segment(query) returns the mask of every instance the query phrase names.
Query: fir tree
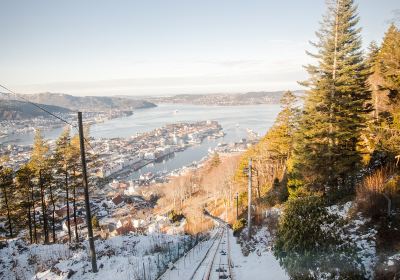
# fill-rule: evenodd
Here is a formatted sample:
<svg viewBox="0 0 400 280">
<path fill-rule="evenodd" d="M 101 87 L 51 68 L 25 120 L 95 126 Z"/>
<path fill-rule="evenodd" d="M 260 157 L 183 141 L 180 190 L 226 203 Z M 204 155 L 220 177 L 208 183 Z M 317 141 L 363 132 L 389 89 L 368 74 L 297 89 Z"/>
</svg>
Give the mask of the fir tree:
<svg viewBox="0 0 400 280">
<path fill-rule="evenodd" d="M 360 151 L 361 135 L 366 126 L 368 115 L 372 108 L 370 102 L 371 96 L 367 82 L 369 70 L 364 60 L 361 48 L 360 30 L 357 26 L 359 20 L 353 0 L 337 0 L 328 6 L 328 12 L 321 25 L 321 29 L 317 34 L 319 41 L 313 44 L 318 50 L 317 54 L 309 54 L 318 61 L 317 65 L 308 65 L 306 69 L 310 76 L 309 80 L 302 84 L 308 87 L 298 137 L 298 144 L 295 148 L 295 156 L 291 172 L 292 184 L 301 185 L 313 190 L 332 191 L 339 186 L 346 186 L 353 190 L 355 182 L 355 174 L 361 166 L 361 155 Z"/>
<path fill-rule="evenodd" d="M 383 89 L 389 90 L 389 96 L 392 101 L 396 103 L 400 100 L 400 32 L 396 26 L 392 24 L 386 33 L 378 56 L 380 71 L 382 74 L 384 81 Z"/>
<path fill-rule="evenodd" d="M 378 149 L 388 154 L 392 159 L 397 156 L 400 160 L 400 85 L 400 31 L 395 25 L 391 25 L 385 35 L 379 52 L 377 56 L 377 67 L 375 67 L 375 75 L 379 75 L 381 79 L 375 82 L 374 86 L 380 89 L 385 107 L 380 113 L 379 126 L 375 136 L 378 141 Z"/>
</svg>

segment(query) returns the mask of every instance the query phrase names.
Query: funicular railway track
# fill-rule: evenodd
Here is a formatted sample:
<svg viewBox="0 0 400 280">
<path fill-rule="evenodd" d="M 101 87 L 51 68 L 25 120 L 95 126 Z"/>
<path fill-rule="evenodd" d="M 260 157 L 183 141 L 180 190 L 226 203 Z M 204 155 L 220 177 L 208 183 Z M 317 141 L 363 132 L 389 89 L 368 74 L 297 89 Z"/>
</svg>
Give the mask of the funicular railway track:
<svg viewBox="0 0 400 280">
<path fill-rule="evenodd" d="M 191 278 L 191 280 L 205 280 L 228 279 L 233 279 L 232 272 L 232 265 L 230 256 L 229 243 L 229 235 L 227 227 L 225 223 L 221 223 L 218 231 L 214 239 L 212 244 L 202 260 L 198 265 Z"/>
<path fill-rule="evenodd" d="M 217 217 L 212 216 L 205 210 L 204 214 L 216 222 L 217 226 L 212 232 L 211 238 L 201 241 L 186 254 L 175 262 L 170 264 L 170 267 L 161 275 L 156 279 L 161 280 L 171 280 L 176 279 L 185 280 L 189 279 L 194 280 L 234 279 L 232 260 L 231 259 L 229 237 L 231 233 L 226 222 Z"/>
</svg>

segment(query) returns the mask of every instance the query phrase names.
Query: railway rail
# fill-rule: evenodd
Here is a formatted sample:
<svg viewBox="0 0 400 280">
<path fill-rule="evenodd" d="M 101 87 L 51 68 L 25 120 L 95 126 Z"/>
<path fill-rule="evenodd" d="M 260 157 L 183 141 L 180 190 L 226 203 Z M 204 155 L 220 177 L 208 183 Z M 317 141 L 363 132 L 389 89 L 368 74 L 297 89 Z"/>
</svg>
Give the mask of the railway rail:
<svg viewBox="0 0 400 280">
<path fill-rule="evenodd" d="M 229 241 L 229 234 L 227 225 L 223 223 L 220 228 L 214 239 L 212 244 L 202 260 L 198 265 L 196 269 L 190 279 L 193 280 L 206 280 L 229 279 L 233 279 L 232 267 L 232 263 L 230 254 Z"/>
</svg>

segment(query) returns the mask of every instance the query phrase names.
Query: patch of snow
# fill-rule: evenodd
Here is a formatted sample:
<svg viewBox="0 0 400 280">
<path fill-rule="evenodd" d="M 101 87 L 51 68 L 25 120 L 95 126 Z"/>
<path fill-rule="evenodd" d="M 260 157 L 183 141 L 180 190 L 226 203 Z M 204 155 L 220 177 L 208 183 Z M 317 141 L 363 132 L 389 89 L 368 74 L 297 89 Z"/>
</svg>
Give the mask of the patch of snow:
<svg viewBox="0 0 400 280">
<path fill-rule="evenodd" d="M 367 279 L 373 279 L 374 275 L 374 269 L 377 262 L 376 247 L 376 237 L 377 231 L 376 229 L 367 227 L 366 225 L 369 221 L 369 219 L 363 217 L 360 212 L 356 215 L 352 220 L 351 219 L 345 227 L 345 234 L 344 238 L 347 238 L 351 244 L 355 244 L 357 248 L 357 255 L 361 262 L 359 264 L 359 268 L 363 270 Z"/>
<path fill-rule="evenodd" d="M 387 258 L 389 259 L 386 261 L 387 266 L 394 266 L 395 264 L 400 262 L 400 253 L 398 253 L 393 255 Z"/>
<path fill-rule="evenodd" d="M 342 205 L 334 205 L 327 207 L 327 211 L 331 214 L 335 214 L 344 219 L 348 218 L 348 215 L 353 203 L 354 202 L 350 201 Z"/>
</svg>

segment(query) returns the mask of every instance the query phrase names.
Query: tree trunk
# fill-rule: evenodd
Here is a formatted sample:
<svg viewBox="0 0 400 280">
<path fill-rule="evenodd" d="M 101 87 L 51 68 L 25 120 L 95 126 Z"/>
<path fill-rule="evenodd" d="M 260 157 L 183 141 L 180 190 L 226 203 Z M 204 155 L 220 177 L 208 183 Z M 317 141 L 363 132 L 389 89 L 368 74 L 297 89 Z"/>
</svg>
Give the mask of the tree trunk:
<svg viewBox="0 0 400 280">
<path fill-rule="evenodd" d="M 3 185 L 3 189 L 4 201 L 7 211 L 7 218 L 9 225 L 9 234 L 12 239 L 13 235 L 12 224 L 8 200 L 6 187 L 7 186 Z"/>
<path fill-rule="evenodd" d="M 77 224 L 76 207 L 76 182 L 74 182 L 73 187 L 73 214 L 75 230 L 75 239 L 78 244 L 79 241 L 78 229 Z M 76 180 L 76 171 L 74 166 L 73 172 L 75 180 Z"/>
<path fill-rule="evenodd" d="M 256 171 L 256 175 L 257 185 L 257 194 L 259 200 L 261 198 L 260 187 L 259 173 L 257 169 Z"/>
<path fill-rule="evenodd" d="M 31 209 L 32 204 L 31 200 L 29 196 L 29 190 L 30 186 L 28 184 L 28 206 L 27 211 L 28 225 L 29 229 L 30 243 L 31 245 L 33 242 L 33 237 L 32 226 Z"/>
<path fill-rule="evenodd" d="M 69 198 L 69 194 L 68 177 L 68 172 L 66 167 L 65 174 L 65 180 L 66 194 L 67 212 L 67 222 L 68 232 L 69 242 L 71 242 L 71 234 L 70 219 Z"/>
<path fill-rule="evenodd" d="M 56 239 L 55 226 L 55 203 L 52 188 L 51 181 L 50 184 L 50 194 L 52 206 L 52 233 L 53 243 L 56 243 Z"/>
<path fill-rule="evenodd" d="M 31 200 L 33 211 L 33 221 L 34 233 L 34 237 L 35 243 L 38 243 L 37 236 L 37 229 L 36 220 L 35 205 L 34 188 L 33 183 L 31 186 Z"/>
<path fill-rule="evenodd" d="M 42 174 L 40 170 L 39 173 L 39 182 L 40 186 L 41 202 L 43 222 L 44 238 L 44 242 L 46 245 L 49 241 L 48 236 L 48 229 L 47 216 L 46 211 L 47 213 L 45 202 L 44 186 L 43 185 Z"/>
</svg>

